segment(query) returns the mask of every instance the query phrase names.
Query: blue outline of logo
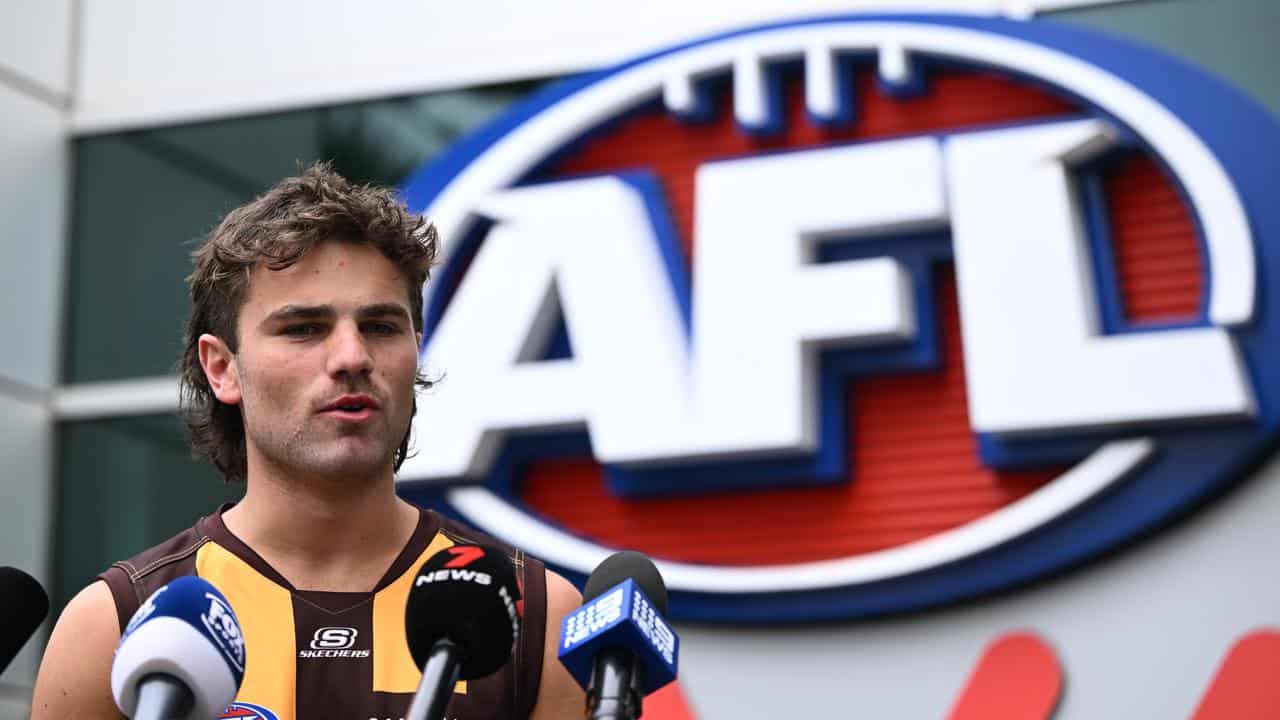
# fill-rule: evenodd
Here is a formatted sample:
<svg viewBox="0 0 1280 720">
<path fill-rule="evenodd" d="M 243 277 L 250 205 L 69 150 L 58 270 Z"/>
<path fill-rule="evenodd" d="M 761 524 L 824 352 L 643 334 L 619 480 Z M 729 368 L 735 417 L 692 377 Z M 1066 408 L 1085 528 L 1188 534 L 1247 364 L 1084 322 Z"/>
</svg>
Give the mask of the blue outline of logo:
<svg viewBox="0 0 1280 720">
<path fill-rule="evenodd" d="M 670 53 L 746 35 L 813 24 L 893 21 L 968 29 L 1030 42 L 1083 60 L 1128 81 L 1181 119 L 1215 155 L 1237 188 L 1253 233 L 1258 289 L 1253 322 L 1231 330 L 1252 380 L 1258 412 L 1255 422 L 1144 431 L 1158 443 L 1158 452 L 1141 470 L 1084 506 L 988 552 L 915 574 L 871 584 L 823 590 L 731 595 L 673 591 L 671 617 L 704 622 L 782 622 L 870 616 L 920 609 L 1014 587 L 1078 565 L 1160 529 L 1230 487 L 1272 452 L 1280 422 L 1280 363 L 1266 362 L 1280 346 L 1280 301 L 1266 284 L 1269 277 L 1280 277 L 1280 211 L 1271 197 L 1270 183 L 1280 176 L 1280 127 L 1266 111 L 1234 89 L 1177 58 L 1106 35 L 1042 21 L 1020 22 L 987 18 L 896 14 L 825 17 L 749 28 L 674 47 L 562 83 L 537 94 L 414 173 L 402 188 L 411 208 L 426 209 L 454 176 L 509 132 L 568 97 L 617 74 Z M 1040 460 L 1071 461 L 1098 445 L 1100 437 L 1076 436 L 1011 444 L 980 436 L 983 460 L 999 467 Z M 487 487 L 514 500 L 515 465 L 542 452 L 581 453 L 585 448 L 581 436 L 542 437 L 536 446 L 510 441 Z M 1114 280 L 1104 271 L 1098 277 L 1105 333 L 1141 331 L 1123 326 Z M 411 499 L 449 511 L 439 488 L 407 487 L 401 491 Z M 610 481 L 617 490 L 634 492 L 646 483 L 627 483 L 626 474 L 611 473 Z M 438 295 L 426 311 L 427 335 L 443 312 Z M 435 282 L 447 284 L 462 271 L 460 262 L 444 266 Z M 1086 98 L 1071 98 L 1089 112 L 1106 116 Z M 761 464 L 773 478 L 795 468 L 769 467 L 771 460 Z M 930 327 L 931 295 L 920 327 Z M 824 413 L 823 433 L 839 421 Z M 746 132 L 768 132 L 767 128 L 744 128 Z M 824 383 L 832 374 L 824 361 Z M 917 275 L 917 288 L 930 289 Z M 914 362 L 929 362 L 927 351 Z M 824 404 L 832 393 L 824 385 Z M 1098 229 L 1096 214 L 1088 220 Z M 549 158 L 560 148 L 547 148 Z"/>
<path fill-rule="evenodd" d="M 259 715 L 252 720 L 278 720 L 278 716 L 272 711 L 259 705 L 245 702 L 234 702 L 226 708 L 220 718 L 232 718 L 238 720 L 248 716 L 232 716 L 225 714 L 231 711 L 239 709 L 244 710 L 249 710 Z"/>
</svg>

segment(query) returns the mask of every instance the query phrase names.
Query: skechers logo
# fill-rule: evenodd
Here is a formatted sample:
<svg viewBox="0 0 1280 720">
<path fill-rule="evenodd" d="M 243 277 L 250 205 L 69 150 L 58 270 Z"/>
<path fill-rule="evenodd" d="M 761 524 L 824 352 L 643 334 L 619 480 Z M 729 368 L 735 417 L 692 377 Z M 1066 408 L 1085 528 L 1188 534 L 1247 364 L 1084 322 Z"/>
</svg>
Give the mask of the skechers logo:
<svg viewBox="0 0 1280 720">
<path fill-rule="evenodd" d="M 451 581 L 473 582 L 485 586 L 492 584 L 492 576 L 487 573 L 462 569 L 443 569 L 418 575 L 414 586 L 420 586 L 436 582 Z"/>
<path fill-rule="evenodd" d="M 372 652 L 367 649 L 352 649 L 358 635 L 357 629 L 349 627 L 323 627 L 316 630 L 310 643 L 310 650 L 304 649 L 299 651 L 298 655 L 299 659 L 362 658 L 368 658 Z"/>
<path fill-rule="evenodd" d="M 309 646 L 315 650 L 338 649 L 348 649 L 354 645 L 358 632 L 355 628 L 347 627 L 324 627 L 317 630 Z"/>
</svg>

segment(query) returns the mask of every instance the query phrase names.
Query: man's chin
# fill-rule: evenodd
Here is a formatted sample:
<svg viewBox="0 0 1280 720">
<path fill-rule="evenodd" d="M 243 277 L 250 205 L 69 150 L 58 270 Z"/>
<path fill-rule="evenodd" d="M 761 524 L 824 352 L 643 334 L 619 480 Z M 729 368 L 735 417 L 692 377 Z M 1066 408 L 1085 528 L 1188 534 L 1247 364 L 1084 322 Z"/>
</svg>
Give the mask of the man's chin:
<svg viewBox="0 0 1280 720">
<path fill-rule="evenodd" d="M 394 453 L 388 453 L 382 448 L 348 448 L 330 448 L 334 452 L 318 453 L 312 460 L 309 474 L 318 475 L 346 482 L 360 481 L 365 478 L 378 479 L 392 474 Z"/>
</svg>

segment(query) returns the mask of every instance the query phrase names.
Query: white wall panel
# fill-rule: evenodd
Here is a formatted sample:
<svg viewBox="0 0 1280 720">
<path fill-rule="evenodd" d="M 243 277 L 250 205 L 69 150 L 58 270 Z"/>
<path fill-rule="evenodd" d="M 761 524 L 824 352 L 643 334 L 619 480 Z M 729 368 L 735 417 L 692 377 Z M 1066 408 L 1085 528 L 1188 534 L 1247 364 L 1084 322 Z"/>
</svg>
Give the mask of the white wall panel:
<svg viewBox="0 0 1280 720">
<path fill-rule="evenodd" d="M 1054 650 L 1063 668 L 1064 691 L 1055 720 L 1106 718 L 1190 718 L 1231 645 L 1244 633 L 1264 627 L 1280 628 L 1280 577 L 1274 571 L 1280 528 L 1274 519 L 1280 504 L 1280 461 L 1279 457 L 1225 497 L 1171 529 L 1069 575 L 1014 592 L 949 609 L 919 613 L 895 619 L 808 628 L 759 630 L 681 627 L 681 682 L 699 717 L 829 717 L 835 688 L 847 699 L 848 716 L 873 718 L 944 718 L 987 644 L 1002 634 L 1026 629 L 1039 634 Z"/>
<path fill-rule="evenodd" d="M 61 112 L 30 96 L 0 84 L 0 117 L 4 117 L 4 131 L 0 136 L 0 258 L 0 335 L 5 341 L 0 357 L 0 377 L 38 388 L 50 388 L 56 381 L 60 288 L 67 207 L 68 146 Z"/>
<path fill-rule="evenodd" d="M 13 566 L 31 574 L 48 590 L 51 569 L 52 475 L 52 425 L 50 409 L 45 405 L 33 403 L 0 393 L 0 462 L 4 468 L 0 475 L 0 494 L 4 508 L 0 518 L 0 566 Z M 30 642 L 0 677 L 0 718 L 9 717 L 2 701 L 8 698 L 22 698 L 25 690 L 32 685 L 44 642 L 43 637 Z"/>
<path fill-rule="evenodd" d="M 84 133 L 220 117 L 578 71 L 599 66 L 686 39 L 764 21 L 867 9 L 999 13 L 1026 16 L 1040 8 L 1098 4 L 1117 0 L 707 0 L 655 0 L 645 3 L 604 3 L 587 0 L 476 0 L 460 3 L 384 0 L 374 3 L 321 0 L 262 3 L 251 0 L 180 4 L 167 0 L 85 0 L 75 128 Z"/>
<path fill-rule="evenodd" d="M 30 718 L 30 706 L 26 699 L 17 697 L 10 698 L 6 697 L 0 697 L 0 720 L 25 720 Z"/>
<path fill-rule="evenodd" d="M 0 77 L 11 83 L 34 84 L 44 93 L 65 97 L 69 94 L 73 14 L 74 8 L 72 0 L 7 0 L 0 4 Z"/>
<path fill-rule="evenodd" d="M 46 400 L 57 380 L 62 263 L 67 211 L 68 148 L 66 114 L 71 89 L 73 0 L 18 0 L 0 4 L 0 128 L 0 268 L 0 434 L 0 507 L 0 566 L 15 566 L 33 575 L 48 589 L 51 576 L 52 469 L 51 412 Z M 30 717 L 29 699 L 49 622 L 0 676 L 0 720 Z"/>
</svg>

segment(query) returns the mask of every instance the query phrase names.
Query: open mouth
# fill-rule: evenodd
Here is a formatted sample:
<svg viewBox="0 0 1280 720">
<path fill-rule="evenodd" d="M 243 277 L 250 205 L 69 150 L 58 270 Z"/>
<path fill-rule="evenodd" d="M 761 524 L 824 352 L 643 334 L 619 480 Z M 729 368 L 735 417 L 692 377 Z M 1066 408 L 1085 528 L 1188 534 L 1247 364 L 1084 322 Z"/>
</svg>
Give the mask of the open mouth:
<svg viewBox="0 0 1280 720">
<path fill-rule="evenodd" d="M 325 414 L 351 420 L 358 420 L 365 419 L 372 415 L 378 408 L 377 404 L 370 398 L 366 396 L 343 396 L 328 405 L 321 411 Z"/>
</svg>

